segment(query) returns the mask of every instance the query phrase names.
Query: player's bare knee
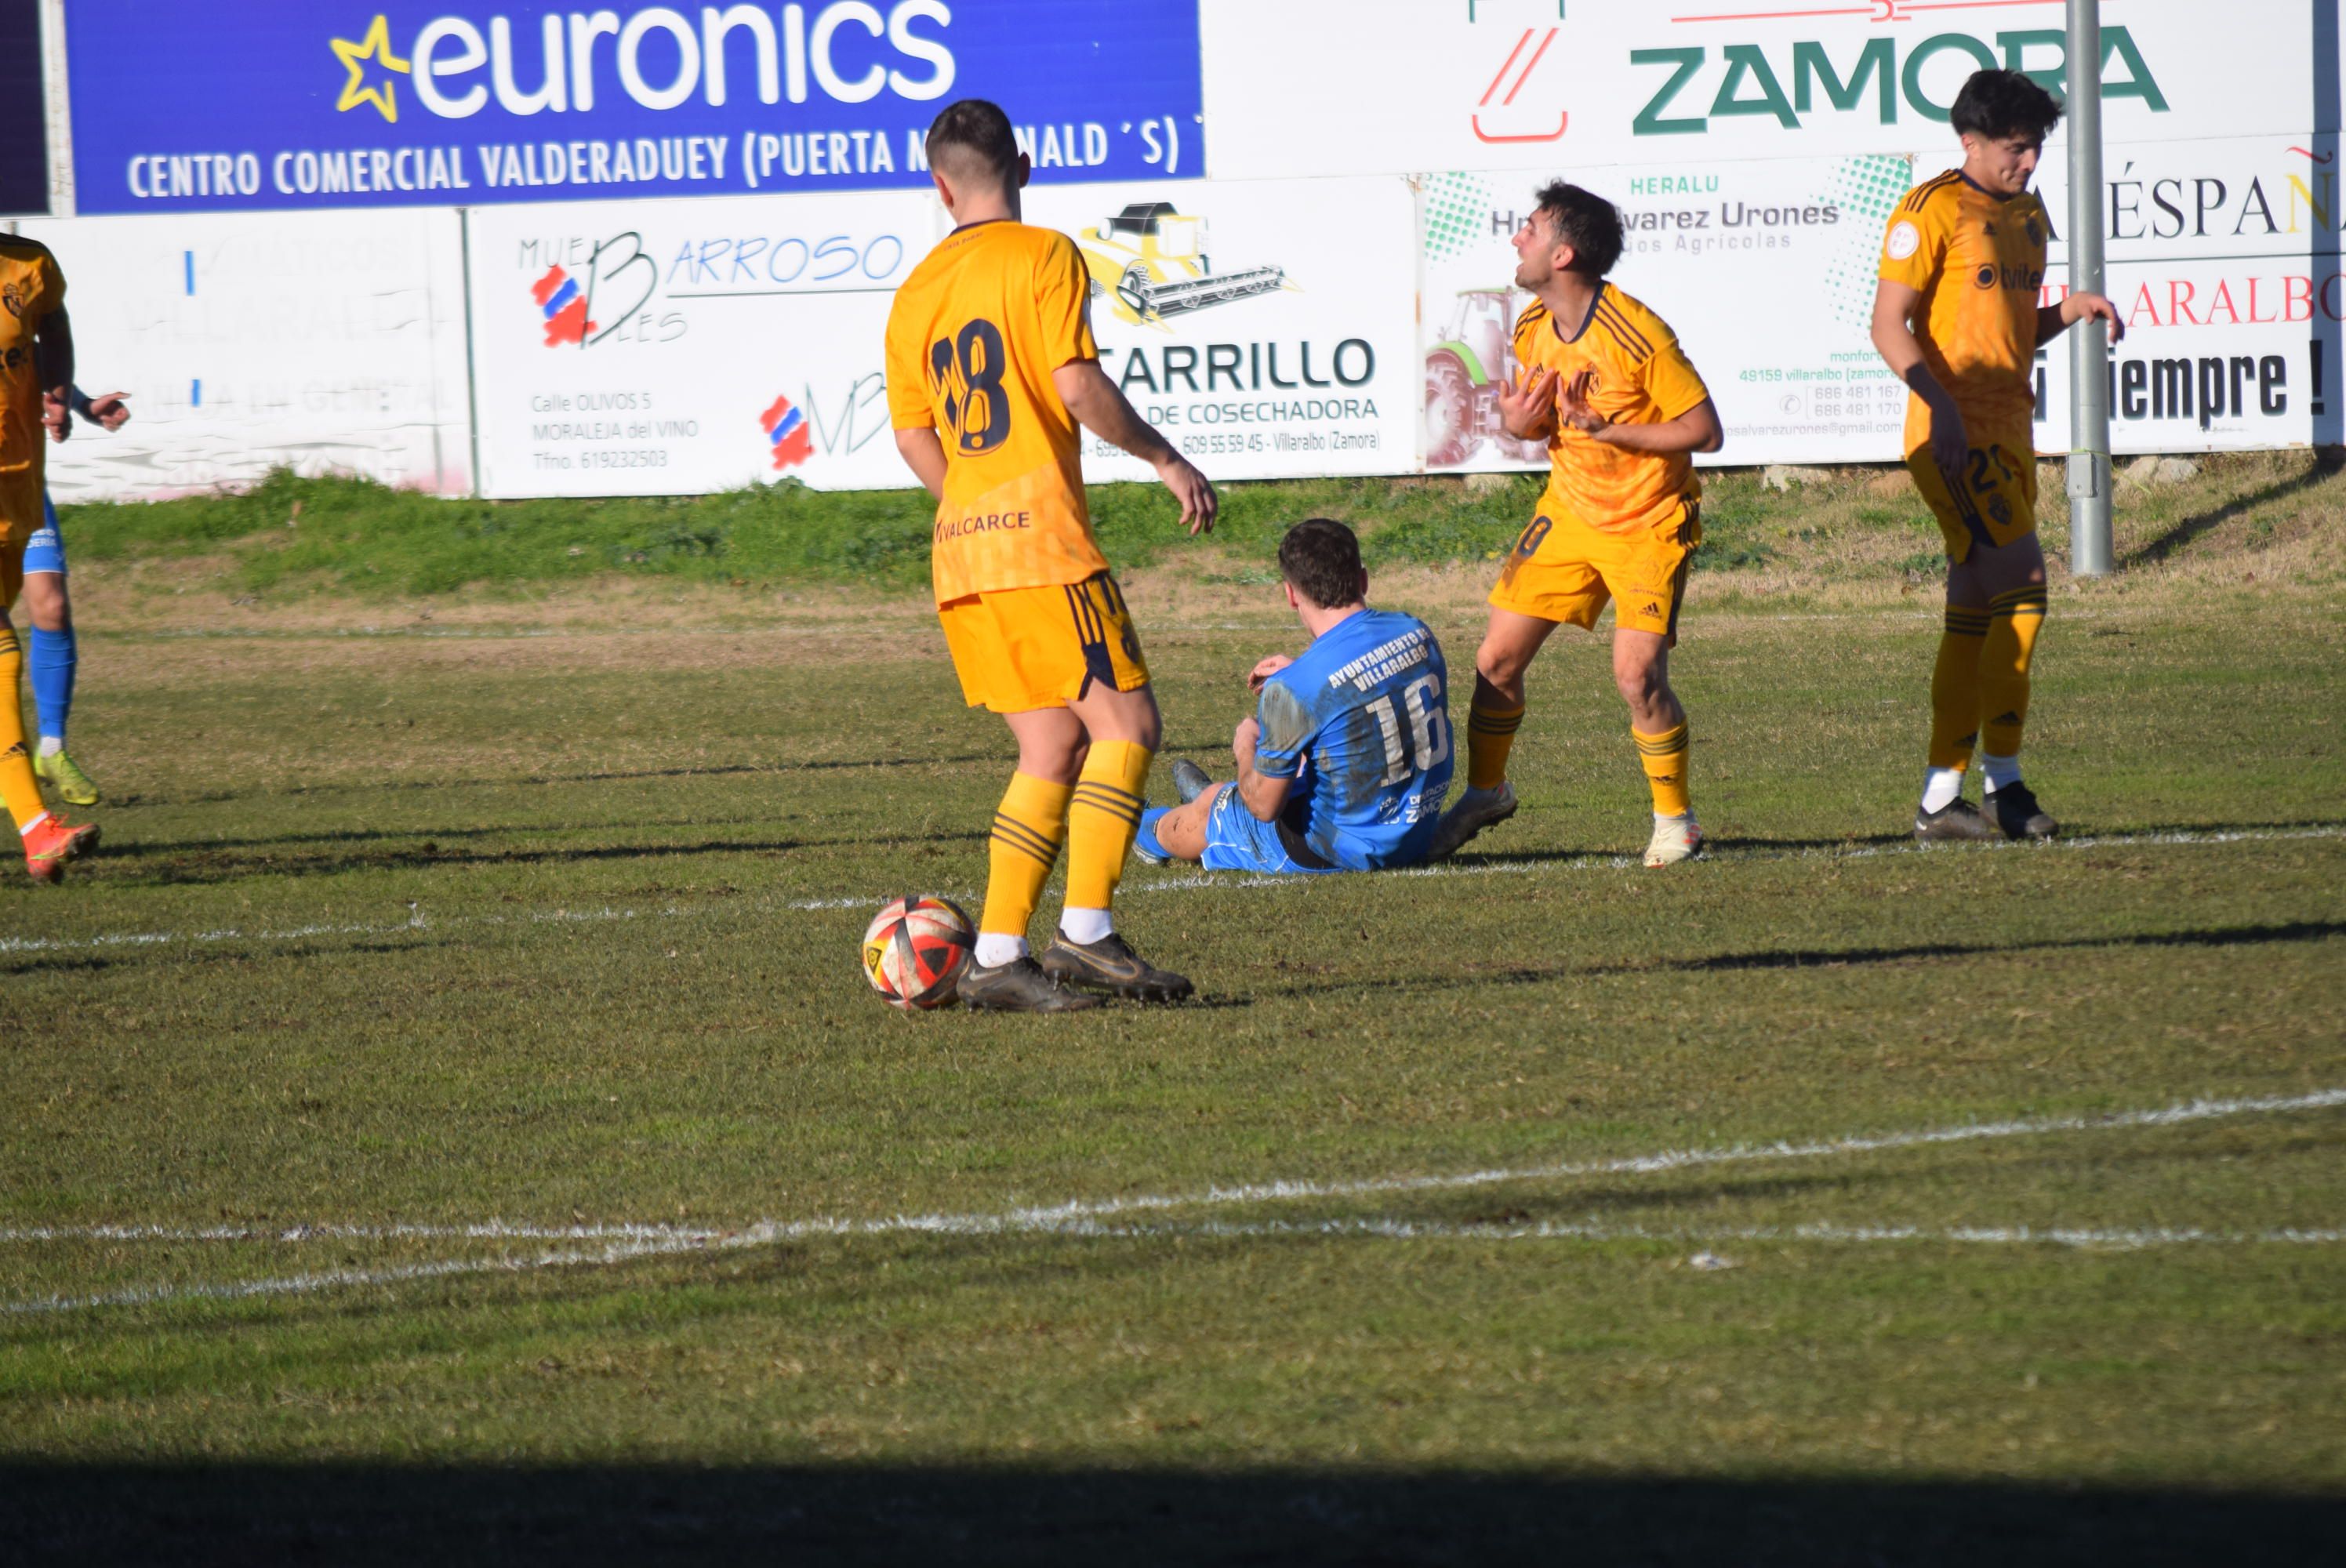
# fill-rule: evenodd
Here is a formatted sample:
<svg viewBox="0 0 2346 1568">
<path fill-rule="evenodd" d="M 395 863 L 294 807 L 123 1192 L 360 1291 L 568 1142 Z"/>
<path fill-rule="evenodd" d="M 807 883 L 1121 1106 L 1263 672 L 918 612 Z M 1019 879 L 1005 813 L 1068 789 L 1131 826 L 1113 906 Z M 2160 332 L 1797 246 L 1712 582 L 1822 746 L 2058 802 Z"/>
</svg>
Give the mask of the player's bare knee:
<svg viewBox="0 0 2346 1568">
<path fill-rule="evenodd" d="M 1519 687 L 1532 657 L 1531 653 L 1512 643 L 1487 639 L 1477 648 L 1476 671 L 1482 679 L 1503 695 L 1512 694 Z"/>
<path fill-rule="evenodd" d="M 26 575 L 21 595 L 30 623 L 37 629 L 46 633 L 61 634 L 70 630 L 70 606 L 61 575 L 50 573 L 36 573 Z"/>
</svg>

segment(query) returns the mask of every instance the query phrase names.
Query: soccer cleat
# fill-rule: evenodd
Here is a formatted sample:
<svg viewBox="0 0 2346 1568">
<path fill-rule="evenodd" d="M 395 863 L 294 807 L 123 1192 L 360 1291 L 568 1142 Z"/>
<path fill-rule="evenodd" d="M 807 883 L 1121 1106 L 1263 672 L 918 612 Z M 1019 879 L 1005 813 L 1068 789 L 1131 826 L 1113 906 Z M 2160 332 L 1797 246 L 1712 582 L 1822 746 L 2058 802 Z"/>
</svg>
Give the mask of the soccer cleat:
<svg viewBox="0 0 2346 1568">
<path fill-rule="evenodd" d="M 1040 960 L 1043 971 L 1064 984 L 1083 986 L 1144 1002 L 1168 1003 L 1184 1000 L 1194 994 L 1193 983 L 1183 976 L 1155 968 L 1137 954 L 1119 934 L 1112 932 L 1096 942 L 1077 944 L 1060 934 Z"/>
<path fill-rule="evenodd" d="M 1202 768 L 1186 759 L 1178 759 L 1171 765 L 1170 775 L 1180 803 L 1189 804 L 1212 786 L 1213 780 Z"/>
<path fill-rule="evenodd" d="M 2005 837 L 2012 840 L 2049 840 L 2058 835 L 2058 823 L 2042 809 L 2032 791 L 2023 783 L 2014 781 L 1987 794 L 1985 805 Z"/>
<path fill-rule="evenodd" d="M 957 981 L 957 997 L 965 1007 L 984 1011 L 1049 1013 L 1083 1010 L 1098 1006 L 1101 999 L 1066 989 L 1044 971 L 1031 956 L 1023 955 L 1005 964 L 987 966 L 972 963 Z"/>
<path fill-rule="evenodd" d="M 36 881 L 53 884 L 63 881 L 66 862 L 97 848 L 101 831 L 95 824 L 73 825 L 53 812 L 22 839 L 27 871 Z"/>
<path fill-rule="evenodd" d="M 1978 809 L 1958 797 L 1947 806 L 1936 811 L 1924 811 L 1918 809 L 1914 828 L 1915 838 L 1923 841 L 1982 841 L 1994 839 L 1997 831 Z"/>
<path fill-rule="evenodd" d="M 1658 819 L 1642 862 L 1647 869 L 1659 869 L 1697 858 L 1703 852 L 1704 840 L 1700 828 L 1691 816 L 1682 818 Z"/>
<path fill-rule="evenodd" d="M 61 751 L 36 755 L 32 760 L 33 769 L 37 778 L 49 784 L 65 803 L 78 807 L 89 807 L 98 803 L 100 796 L 97 786 L 74 762 L 66 753 Z"/>
<path fill-rule="evenodd" d="M 1493 789 L 1468 789 L 1439 820 L 1428 854 L 1429 860 L 1444 860 L 1483 830 L 1514 816 L 1519 806 L 1511 785 L 1504 780 Z"/>
</svg>

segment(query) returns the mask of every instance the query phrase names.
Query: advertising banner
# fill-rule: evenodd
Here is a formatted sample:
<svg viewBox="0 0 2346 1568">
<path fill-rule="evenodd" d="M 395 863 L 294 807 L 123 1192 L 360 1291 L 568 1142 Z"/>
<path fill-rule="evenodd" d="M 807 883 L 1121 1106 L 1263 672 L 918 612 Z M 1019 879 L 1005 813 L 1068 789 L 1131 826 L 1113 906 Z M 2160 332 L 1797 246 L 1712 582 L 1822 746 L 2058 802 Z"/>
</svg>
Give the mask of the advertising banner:
<svg viewBox="0 0 2346 1568">
<path fill-rule="evenodd" d="M 2106 149 L 2105 229 L 2109 293 L 2128 328 L 2110 366 L 2112 445 L 2118 452 L 2256 448 L 2346 440 L 2346 400 L 2341 400 L 2341 332 L 2346 315 L 2346 282 L 2339 260 L 2341 204 L 2335 135 L 2115 144 Z M 2066 290 L 2066 168 L 2048 161 L 2037 182 L 2056 219 L 2047 301 Z M 2050 419 L 2040 429 L 2040 444 L 2067 445 L 2068 351 L 2056 342 L 2046 361 Z"/>
<path fill-rule="evenodd" d="M 1895 457 L 1907 392 L 1878 359 L 1868 335 L 1882 223 L 1912 180 L 1911 159 L 1881 154 L 1841 158 L 1588 168 L 1575 176 L 1620 208 L 1627 247 L 1611 279 L 1668 321 L 1711 392 L 1729 437 L 1718 463 L 1879 461 Z M 1424 453 L 1429 469 L 1536 467 L 1545 462 L 1539 443 L 1512 442 L 1499 423 L 1497 392 L 1517 371 L 1511 349 L 1513 323 L 1531 297 L 1513 284 L 1517 258 L 1511 239 L 1531 212 L 1534 176 L 1505 172 L 1428 176 L 1423 181 Z"/>
<path fill-rule="evenodd" d="M 1912 151 L 1953 143 L 1948 109 L 1968 74 L 1989 66 L 2022 70 L 2060 93 L 2067 77 L 2064 0 L 1846 0 L 1791 6 L 1771 0 L 1715 0 L 1698 5 L 1644 0 L 1569 5 L 1552 0 L 1200 0 L 1211 169 L 1218 178 L 1477 168 L 1562 171 L 1588 166 Z M 2295 0 L 2102 0 L 2104 127 L 2110 140 L 2290 134 L 2339 124 L 2340 42 L 2334 7 Z"/>
<path fill-rule="evenodd" d="M 153 0 L 66 0 L 77 202 L 82 212 L 477 204 L 925 186 L 922 133 L 946 103 L 973 95 L 1000 101 L 1019 127 L 1040 180 L 1195 178 L 1203 173 L 1196 0 L 1128 5 L 1096 0 L 801 0 L 785 4 L 568 7 L 530 0 L 241 0 L 235 5 L 153 4 Z"/>
<path fill-rule="evenodd" d="M 38 9 L 23 4 L 0 10 L 0 214 L 44 214 L 51 209 L 44 56 Z"/>
<path fill-rule="evenodd" d="M 471 484 L 459 224 L 453 211 L 85 219 L 28 222 L 24 231 L 52 248 L 66 276 L 81 384 L 91 392 L 128 390 L 132 421 L 114 434 L 79 424 L 68 443 L 47 449 L 48 486 L 58 500 L 158 499 L 219 486 L 245 487 L 280 465 L 308 474 L 344 473 L 444 494 L 466 494 Z"/>
<path fill-rule="evenodd" d="M 780 198 L 491 209 L 468 215 L 475 376 L 484 494 L 494 497 L 698 494 L 790 478 L 821 488 L 901 487 L 913 483 L 893 447 L 884 393 L 884 327 L 894 290 L 944 231 L 944 215 L 933 195 L 878 191 L 812 199 Z"/>
<path fill-rule="evenodd" d="M 1402 473 L 1415 469 L 1413 200 L 1405 179 L 1377 179 L 1109 186 L 1028 192 L 1026 217 L 1075 237 L 1093 278 L 1092 318 L 1105 368 L 1140 412 L 1214 479 Z M 1086 439 L 1086 473 L 1095 479 L 1149 479 L 1148 468 L 1095 438 Z"/>
</svg>

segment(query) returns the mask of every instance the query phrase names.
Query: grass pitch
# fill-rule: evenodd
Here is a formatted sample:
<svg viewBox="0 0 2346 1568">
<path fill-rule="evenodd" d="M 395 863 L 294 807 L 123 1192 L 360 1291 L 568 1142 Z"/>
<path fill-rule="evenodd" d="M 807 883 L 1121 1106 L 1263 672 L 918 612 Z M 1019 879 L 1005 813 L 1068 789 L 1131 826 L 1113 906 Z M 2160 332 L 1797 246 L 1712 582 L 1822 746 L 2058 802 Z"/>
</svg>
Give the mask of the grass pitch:
<svg viewBox="0 0 2346 1568">
<path fill-rule="evenodd" d="M 435 601 L 349 599 L 328 579 L 253 606 L 232 528 L 195 556 L 93 550 L 76 748 L 110 791 L 107 850 L 58 892 L 0 885 L 0 1543 L 29 1560 L 926 1558 L 1017 1561 L 2179 1561 L 2325 1549 L 2346 1472 L 2346 831 L 2331 470 L 2273 459 L 2130 507 L 2127 577 L 2055 591 L 2030 728 L 2030 779 L 2071 835 L 2055 847 L 1915 850 L 1906 835 L 1937 616 L 1860 475 L 1809 497 L 1755 499 L 1739 565 L 1698 580 L 1678 661 L 1711 861 L 1644 873 L 1645 793 L 1597 642 L 1563 633 L 1535 671 L 1515 773 L 1525 810 L 1439 873 L 1277 882 L 1134 868 L 1118 910 L 1137 942 L 1198 979 L 1201 1003 L 1049 1020 L 891 1013 L 863 986 L 853 945 L 873 907 L 908 890 L 973 898 L 1010 751 L 997 721 L 964 711 L 924 606 L 870 591 L 581 586 L 535 605 L 516 577 Z M 1219 768 L 1253 657 L 1294 644 L 1245 535 L 1128 582 L 1178 753 Z M 1428 616 L 1464 677 L 1486 566 L 1417 567 L 1390 541 L 1379 599 Z M 1472 522 L 1458 492 L 1363 494 L 1359 519 L 1407 535 Z"/>
</svg>

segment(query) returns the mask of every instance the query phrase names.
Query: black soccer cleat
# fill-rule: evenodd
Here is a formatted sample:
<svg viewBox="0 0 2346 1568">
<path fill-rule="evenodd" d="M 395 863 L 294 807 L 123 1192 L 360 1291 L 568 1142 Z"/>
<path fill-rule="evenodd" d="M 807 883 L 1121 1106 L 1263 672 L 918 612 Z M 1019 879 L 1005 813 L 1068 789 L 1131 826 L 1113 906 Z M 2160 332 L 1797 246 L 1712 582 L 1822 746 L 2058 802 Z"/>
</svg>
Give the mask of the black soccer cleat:
<svg viewBox="0 0 2346 1568">
<path fill-rule="evenodd" d="M 1006 963 L 992 966 L 971 964 L 957 982 L 957 995 L 963 1004 L 974 1010 L 1039 1013 L 1054 1013 L 1088 1009 L 1101 1005 L 1099 998 L 1066 989 L 1030 956 L 1023 955 Z"/>
<path fill-rule="evenodd" d="M 1185 758 L 1171 764 L 1170 776 L 1181 805 L 1189 804 L 1212 787 L 1213 780 L 1201 767 Z"/>
<path fill-rule="evenodd" d="M 1914 829 L 1915 837 L 1921 841 L 1986 841 L 1997 838 L 1997 830 L 1978 809 L 1960 797 L 1938 811 L 1917 811 Z"/>
<path fill-rule="evenodd" d="M 1118 933 L 1112 932 L 1099 941 L 1086 944 L 1074 943 L 1061 933 L 1040 960 L 1044 972 L 1066 985 L 1087 987 L 1140 1002 L 1167 1003 L 1187 1000 L 1195 991 L 1191 982 L 1185 977 L 1156 968 L 1138 956 Z"/>
<path fill-rule="evenodd" d="M 2031 790 L 2023 783 L 2015 781 L 1986 795 L 1986 806 L 2006 838 L 2013 840 L 2049 840 L 2058 836 L 2058 823 L 2044 811 Z"/>
</svg>

